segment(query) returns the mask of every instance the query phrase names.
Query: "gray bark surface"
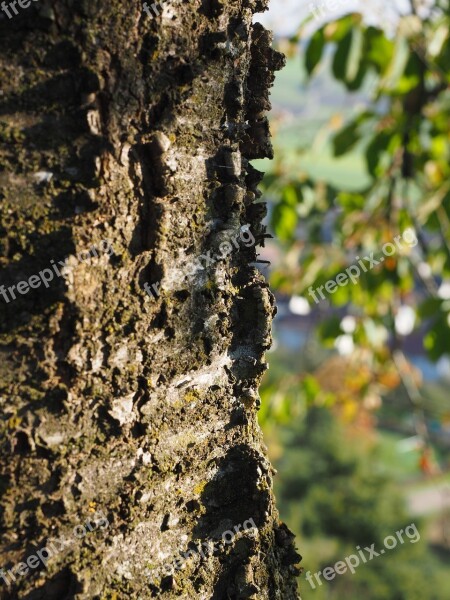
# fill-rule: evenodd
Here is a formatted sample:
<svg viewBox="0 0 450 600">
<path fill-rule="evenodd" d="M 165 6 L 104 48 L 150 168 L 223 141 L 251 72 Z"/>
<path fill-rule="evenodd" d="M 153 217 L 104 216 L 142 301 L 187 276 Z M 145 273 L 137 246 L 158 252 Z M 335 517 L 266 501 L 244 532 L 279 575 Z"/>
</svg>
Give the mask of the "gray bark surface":
<svg viewBox="0 0 450 600">
<path fill-rule="evenodd" d="M 162 2 L 160 16 L 148 17 L 137 0 L 38 1 L 12 19 L 0 19 L 0 283 L 7 288 L 68 257 L 64 275 L 7 303 L 0 295 L 0 512 L 0 567 L 10 569 L 62 537 L 72 542 L 49 559 L 45 568 L 34 568 L 8 585 L 0 578 L 0 598 L 51 599 L 193 598 L 206 599 L 296 599 L 297 560 L 291 532 L 279 521 L 272 490 L 272 474 L 257 421 L 258 387 L 266 366 L 264 353 L 270 346 L 274 300 L 263 278 L 253 265 L 257 249 L 242 244 L 186 281 L 183 274 L 192 260 L 204 254 L 219 255 L 219 245 L 248 222 L 257 241 L 262 242 L 264 206 L 257 202 L 260 176 L 248 160 L 271 155 L 267 118 L 269 87 L 284 58 L 271 49 L 271 34 L 252 22 L 253 13 L 264 9 L 266 0 Z M 74 528 L 101 514 L 107 519 L 81 537 L 74 536 Z M 229 544 L 223 542 L 222 533 L 251 519 L 258 530 L 241 529 Z M 90 260 L 79 260 L 80 252 L 100 247 L 108 239 L 114 252 L 99 251 Z M 191 549 L 181 568 L 168 575 L 162 568 Z M 160 294 L 152 299 L 142 287 L 160 281 Z M 216 542 L 213 555 L 196 553 L 199 544 Z"/>
</svg>

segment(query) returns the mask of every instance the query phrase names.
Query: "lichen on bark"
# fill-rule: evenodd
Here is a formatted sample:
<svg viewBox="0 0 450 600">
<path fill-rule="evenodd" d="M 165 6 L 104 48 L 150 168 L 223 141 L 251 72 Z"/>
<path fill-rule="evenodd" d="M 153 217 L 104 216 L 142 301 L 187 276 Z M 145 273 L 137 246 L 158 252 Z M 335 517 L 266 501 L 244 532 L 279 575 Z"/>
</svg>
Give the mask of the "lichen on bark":
<svg viewBox="0 0 450 600">
<path fill-rule="evenodd" d="M 0 588 L 4 599 L 241 598 L 290 600 L 296 598 L 297 556 L 289 529 L 279 521 L 272 490 L 272 474 L 257 421 L 258 387 L 266 366 L 264 354 L 271 342 L 270 325 L 275 306 L 266 282 L 254 266 L 256 247 L 243 245 L 198 272 L 190 282 L 179 276 L 195 258 L 208 253 L 216 257 L 221 243 L 247 223 L 258 242 L 264 240 L 263 207 L 257 187 L 261 176 L 248 161 L 271 154 L 267 118 L 273 73 L 283 65 L 283 57 L 271 48 L 271 35 L 251 19 L 266 6 L 262 0 L 163 1 L 161 15 L 149 20 L 138 1 L 42 0 L 11 20 L 0 20 L 0 194 L 1 264 L 0 284 L 11 286 L 68 257 L 64 276 L 7 304 L 0 298 L 1 512 L 1 566 L 12 568 L 54 538 L 66 537 L 94 511 L 107 515 L 109 527 L 89 533 L 39 568 Z M 251 518 L 259 528 L 256 537 L 243 531 L 213 555 L 187 560 L 174 574 L 149 577 L 193 544 L 216 539 L 224 531 Z M 77 260 L 78 253 L 101 245 L 108 239 L 115 253 L 99 253 L 88 261 Z M 160 282 L 160 294 L 152 299 L 143 289 L 146 283 Z"/>
</svg>

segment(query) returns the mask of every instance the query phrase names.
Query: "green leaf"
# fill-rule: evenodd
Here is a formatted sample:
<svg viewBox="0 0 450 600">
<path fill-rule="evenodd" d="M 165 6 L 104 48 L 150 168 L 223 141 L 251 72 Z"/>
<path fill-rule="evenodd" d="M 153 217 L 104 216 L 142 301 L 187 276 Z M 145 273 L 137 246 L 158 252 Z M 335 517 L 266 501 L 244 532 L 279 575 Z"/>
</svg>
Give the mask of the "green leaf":
<svg viewBox="0 0 450 600">
<path fill-rule="evenodd" d="M 364 195 L 355 193 L 340 192 L 337 197 L 338 199 L 338 204 L 347 212 L 359 211 L 364 209 L 366 201 L 366 197 Z"/>
<path fill-rule="evenodd" d="M 298 216 L 295 208 L 286 203 L 282 202 L 274 207 L 272 218 L 272 226 L 277 237 L 282 241 L 289 241 L 293 240 L 298 220 Z"/>
<path fill-rule="evenodd" d="M 390 65 L 394 54 L 394 42 L 386 38 L 385 33 L 381 30 L 371 26 L 367 28 L 365 33 L 366 55 L 365 57 L 368 62 L 373 65 L 378 73 L 383 74 L 386 72 Z"/>
<path fill-rule="evenodd" d="M 422 59 L 418 54 L 420 51 L 415 49 L 414 45 L 412 51 L 408 59 L 404 73 L 403 77 L 408 79 L 411 83 L 411 89 L 419 85 L 422 79 L 423 74 L 425 70 L 425 65 Z"/>
<path fill-rule="evenodd" d="M 298 204 L 301 199 L 301 190 L 291 185 L 288 185 L 283 188 L 282 193 L 282 204 L 295 208 Z"/>
<path fill-rule="evenodd" d="M 449 333 L 448 329 L 442 321 L 441 321 L 434 324 L 433 329 L 427 333 L 424 339 L 424 345 L 430 357 L 433 361 L 437 361 L 440 357 L 448 352 L 448 337 Z"/>
<path fill-rule="evenodd" d="M 419 307 L 418 312 L 419 316 L 423 319 L 433 317 L 441 311 L 442 300 L 437 298 L 427 298 Z"/>
<path fill-rule="evenodd" d="M 359 131 L 359 124 L 357 121 L 353 121 L 344 127 L 339 133 L 335 135 L 332 141 L 333 147 L 334 156 L 339 157 L 343 155 L 352 150 L 355 145 L 361 138 Z"/>
<path fill-rule="evenodd" d="M 351 40 L 347 63 L 346 66 L 346 71 L 345 78 L 347 82 L 351 82 L 355 80 L 358 74 L 361 61 L 364 39 L 362 28 L 359 26 L 355 26 L 351 31 Z"/>
<path fill-rule="evenodd" d="M 310 375 L 306 375 L 301 383 L 301 388 L 305 395 L 308 404 L 314 404 L 315 401 L 321 390 L 320 385 L 314 376 Z"/>
<path fill-rule="evenodd" d="M 377 177 L 377 168 L 381 158 L 381 156 L 388 148 L 391 137 L 389 134 L 384 131 L 382 131 L 375 136 L 368 146 L 366 150 L 366 157 L 367 167 L 369 172 L 373 177 Z"/>
<path fill-rule="evenodd" d="M 325 26 L 324 30 L 325 38 L 327 42 L 337 42 L 341 41 L 346 34 L 350 31 L 352 27 L 361 23 L 361 15 L 354 13 L 345 16 L 338 20 L 330 23 Z"/>
<path fill-rule="evenodd" d="M 337 49 L 334 56 L 332 66 L 332 70 L 334 75 L 337 80 L 342 81 L 346 80 L 347 67 L 347 63 L 349 58 L 352 42 L 352 32 L 353 31 L 349 30 L 338 44 Z"/>
<path fill-rule="evenodd" d="M 315 32 L 311 39 L 306 51 L 305 60 L 306 70 L 310 76 L 319 62 L 320 62 L 325 44 L 325 39 L 323 29 L 319 29 L 319 30 Z"/>
<path fill-rule="evenodd" d="M 407 40 L 403 36 L 399 36 L 396 40 L 393 54 L 390 62 L 384 72 L 384 76 L 380 84 L 382 88 L 390 90 L 399 88 L 400 93 L 405 93 L 417 85 L 418 79 L 418 72 L 409 67 L 409 63 L 417 65 L 418 57 L 415 55 Z M 412 61 L 410 60 L 413 55 Z"/>
<path fill-rule="evenodd" d="M 334 342 L 337 337 L 342 333 L 340 326 L 341 322 L 341 318 L 337 316 L 333 316 L 325 321 L 319 326 L 318 331 L 320 336 L 323 341 Z"/>
<path fill-rule="evenodd" d="M 355 91 L 361 88 L 368 72 L 368 65 L 363 61 L 361 61 L 358 72 L 355 78 L 351 81 L 345 81 L 346 88 L 350 91 Z"/>
</svg>

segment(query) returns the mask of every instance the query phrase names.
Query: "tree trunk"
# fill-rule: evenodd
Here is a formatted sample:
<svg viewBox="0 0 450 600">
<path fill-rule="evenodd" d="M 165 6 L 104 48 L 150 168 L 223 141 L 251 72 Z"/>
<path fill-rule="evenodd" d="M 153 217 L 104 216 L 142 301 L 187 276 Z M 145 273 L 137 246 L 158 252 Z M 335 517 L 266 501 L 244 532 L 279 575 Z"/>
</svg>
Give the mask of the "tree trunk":
<svg viewBox="0 0 450 600">
<path fill-rule="evenodd" d="M 272 50 L 270 34 L 252 22 L 253 12 L 265 9 L 265 0 L 168 0 L 146 12 L 138 0 L 33 1 L 29 7 L 0 12 L 1 80 L 0 102 L 1 316 L 0 402 L 1 406 L 1 597 L 6 599 L 239 598 L 294 600 L 298 559 L 289 530 L 279 522 L 272 491 L 272 475 L 257 422 L 258 386 L 266 365 L 263 352 L 269 347 L 273 297 L 252 262 L 258 257 L 252 239 L 262 242 L 264 206 L 255 202 L 260 175 L 247 161 L 271 154 L 267 123 L 268 89 L 284 58 Z"/>
</svg>

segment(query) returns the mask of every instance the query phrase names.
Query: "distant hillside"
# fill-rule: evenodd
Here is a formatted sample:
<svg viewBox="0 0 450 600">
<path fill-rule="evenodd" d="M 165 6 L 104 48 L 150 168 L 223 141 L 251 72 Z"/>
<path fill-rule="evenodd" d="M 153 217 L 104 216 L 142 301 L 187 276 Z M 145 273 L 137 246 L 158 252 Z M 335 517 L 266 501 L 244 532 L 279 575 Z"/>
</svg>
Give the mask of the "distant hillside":
<svg viewBox="0 0 450 600">
<path fill-rule="evenodd" d="M 369 77 L 363 92 L 350 93 L 332 77 L 330 69 L 331 51 L 312 81 L 307 81 L 306 74 L 299 56 L 289 59 L 285 68 L 277 74 L 271 97 L 273 108 L 271 116 L 274 147 L 278 150 L 277 156 L 282 158 L 285 171 L 290 169 L 296 174 L 300 170 L 330 183 L 341 189 L 359 189 L 367 185 L 369 181 L 362 155 L 358 150 L 339 159 L 333 158 L 329 141 L 335 124 L 349 119 L 357 107 L 369 103 L 371 81 Z M 272 171 L 274 163 L 268 160 L 255 161 L 255 166 L 268 173 Z"/>
<path fill-rule="evenodd" d="M 362 103 L 366 104 L 368 100 L 371 79 L 368 75 L 365 92 L 349 93 L 341 83 L 336 82 L 330 71 L 332 54 L 332 50 L 330 50 L 312 80 L 308 81 L 304 67 L 300 56 L 288 59 L 286 67 L 276 75 L 276 80 L 271 95 L 273 106 L 273 112 L 275 116 L 280 113 L 286 113 L 306 119 L 326 119 L 336 112 L 344 112 L 349 115 L 355 106 Z"/>
</svg>

